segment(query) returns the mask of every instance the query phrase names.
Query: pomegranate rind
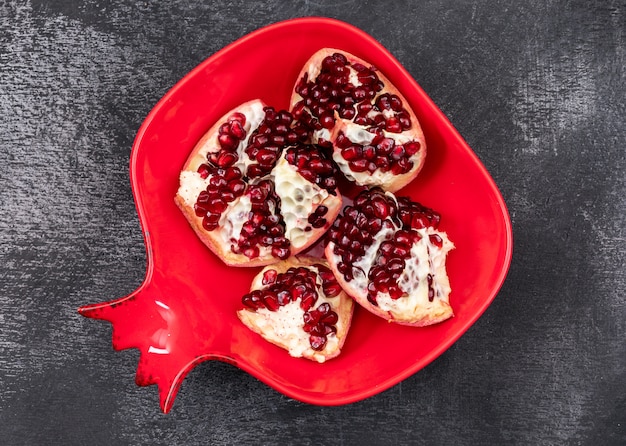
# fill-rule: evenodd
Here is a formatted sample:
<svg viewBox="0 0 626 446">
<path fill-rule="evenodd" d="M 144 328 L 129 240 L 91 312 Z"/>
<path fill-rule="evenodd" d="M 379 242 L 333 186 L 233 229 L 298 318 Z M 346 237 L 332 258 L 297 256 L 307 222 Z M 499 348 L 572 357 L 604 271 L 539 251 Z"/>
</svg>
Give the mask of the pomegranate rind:
<svg viewBox="0 0 626 446">
<path fill-rule="evenodd" d="M 332 310 L 338 314 L 336 338 L 338 342 L 334 344 L 329 343 L 320 351 L 313 350 L 308 344 L 303 350 L 302 357 L 316 362 L 321 363 L 336 357 L 340 354 L 346 339 L 351 323 L 354 310 L 354 301 L 342 290 L 338 295 L 326 300 L 330 305 Z M 277 335 L 274 330 L 263 329 L 261 322 L 264 318 L 255 311 L 245 308 L 237 311 L 237 315 L 241 322 L 252 331 L 256 333 L 269 342 L 290 352 L 290 346 L 287 340 Z M 270 269 L 276 270 L 278 274 L 285 273 L 290 267 L 308 267 L 318 264 L 329 267 L 325 259 L 306 256 L 293 256 L 285 260 L 267 266 L 255 276 L 251 284 L 250 291 L 265 288 L 262 282 L 264 273 Z"/>
<path fill-rule="evenodd" d="M 202 225 L 202 218 L 197 216 L 193 208 L 183 197 L 179 188 L 176 194 L 174 201 L 183 214 L 198 237 L 209 249 L 227 265 L 239 267 L 257 267 L 276 263 L 280 260 L 269 253 L 251 259 L 243 254 L 234 253 L 231 249 L 231 242 L 226 243 L 217 230 L 208 232 Z M 195 145 L 182 168 L 181 175 L 185 172 L 197 172 L 200 165 L 207 162 L 206 153 L 219 150 L 219 145 L 217 141 L 220 125 L 226 121 L 233 113 L 239 112 L 248 116 L 253 109 L 267 106 L 263 101 L 256 99 L 239 105 L 223 115 L 201 138 Z M 339 213 L 342 205 L 342 199 L 339 190 L 335 189 L 336 195 L 330 194 L 316 206 L 325 205 L 328 209 L 326 216 L 327 224 L 320 228 L 313 228 L 307 233 L 308 238 L 305 243 L 297 247 L 291 246 L 291 255 L 295 255 L 307 249 L 319 239 L 333 222 Z M 252 127 L 246 136 L 246 140 L 254 130 Z"/>
<path fill-rule="evenodd" d="M 409 158 L 413 163 L 413 167 L 405 173 L 382 178 L 377 178 L 380 172 L 376 172 L 367 183 L 356 181 L 357 185 L 369 187 L 379 186 L 386 191 L 393 192 L 400 190 L 417 177 L 424 165 L 427 151 L 425 137 L 417 116 L 403 95 L 383 73 L 377 70 L 376 73 L 379 79 L 384 85 L 383 89 L 378 93 L 377 97 L 386 93 L 393 94 L 399 97 L 410 117 L 412 126 L 400 134 L 412 141 L 417 141 L 420 145 L 420 149 Z M 373 65 L 352 54 L 342 50 L 331 48 L 323 48 L 314 53 L 304 65 L 297 77 L 296 85 L 307 72 L 309 79 L 316 77 L 319 72 L 323 59 L 336 53 L 342 53 L 347 59 L 350 64 L 359 63 L 369 67 Z M 333 144 L 333 150 L 339 157 L 341 151 L 335 144 L 336 139 L 340 132 L 345 132 L 347 125 L 347 121 L 340 118 L 335 111 L 336 124 L 330 132 L 330 140 Z M 294 85 L 290 102 L 291 111 L 297 103 L 303 99 L 297 92 Z M 338 165 L 342 172 L 351 176 L 352 172 L 346 172 L 347 166 Z M 395 139 L 392 133 L 387 136 Z M 365 126 L 359 126 L 365 130 Z"/>
</svg>

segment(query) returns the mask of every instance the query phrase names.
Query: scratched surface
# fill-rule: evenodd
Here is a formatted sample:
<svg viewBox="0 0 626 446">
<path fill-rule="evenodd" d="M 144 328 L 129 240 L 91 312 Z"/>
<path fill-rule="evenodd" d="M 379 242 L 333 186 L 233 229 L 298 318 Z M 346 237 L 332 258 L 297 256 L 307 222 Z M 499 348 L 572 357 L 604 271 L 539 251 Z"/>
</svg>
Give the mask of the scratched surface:
<svg viewBox="0 0 626 446">
<path fill-rule="evenodd" d="M 534 444 L 626 445 L 626 106 L 625 51 L 626 5 L 620 1 L 472 1 L 260 1 L 0 0 L 0 443 L 10 445 L 169 444 Z M 507 281 L 491 307 L 460 341 L 427 368 L 378 396 L 344 407 L 318 408 L 288 399 L 227 363 L 205 362 L 188 375 L 170 415 L 159 413 L 157 389 L 134 386 L 137 351 L 114 352 L 110 343 L 110 325 L 77 316 L 77 306 L 123 296 L 141 284 L 145 270 L 144 245 L 129 186 L 128 165 L 132 141 L 145 115 L 168 89 L 198 63 L 228 43 L 261 26 L 287 18 L 316 14 L 346 20 L 374 36 L 403 63 L 475 150 L 500 187 L 512 217 L 515 240 L 514 258 Z"/>
</svg>

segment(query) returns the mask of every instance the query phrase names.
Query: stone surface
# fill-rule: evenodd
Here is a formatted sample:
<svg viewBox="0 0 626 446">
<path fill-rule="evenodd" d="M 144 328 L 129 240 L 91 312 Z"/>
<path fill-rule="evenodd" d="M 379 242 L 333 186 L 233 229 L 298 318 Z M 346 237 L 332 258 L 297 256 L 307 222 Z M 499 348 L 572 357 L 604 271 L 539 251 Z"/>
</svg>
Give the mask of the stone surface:
<svg viewBox="0 0 626 446">
<path fill-rule="evenodd" d="M 626 206 L 625 11 L 623 1 L 525 1 L 424 2 L 326 1 L 252 1 L 8 0 L 0 2 L 0 436 L 2 444 L 456 444 L 626 444 Z M 329 16 L 350 22 L 375 37 L 395 55 L 445 113 L 482 160 L 501 189 L 513 220 L 515 247 L 511 271 L 498 297 L 478 322 L 453 347 L 425 369 L 378 396 L 344 407 L 315 407 L 290 400 L 231 365 L 213 362 L 201 364 L 186 378 L 170 415 L 160 414 L 156 387 L 139 388 L 133 383 L 138 354 L 132 350 L 114 352 L 110 344 L 110 325 L 79 317 L 76 307 L 129 294 L 141 283 L 145 270 L 145 251 L 129 185 L 128 166 L 131 143 L 143 119 L 160 97 L 193 67 L 224 46 L 258 27 L 288 18 L 309 15 Z"/>
</svg>

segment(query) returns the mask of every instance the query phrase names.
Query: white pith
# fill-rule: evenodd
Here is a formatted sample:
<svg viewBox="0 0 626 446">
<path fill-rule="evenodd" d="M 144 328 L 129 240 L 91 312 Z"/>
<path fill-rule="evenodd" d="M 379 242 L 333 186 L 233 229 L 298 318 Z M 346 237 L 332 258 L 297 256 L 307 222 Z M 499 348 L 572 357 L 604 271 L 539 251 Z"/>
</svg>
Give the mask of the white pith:
<svg viewBox="0 0 626 446">
<path fill-rule="evenodd" d="M 310 334 L 304 331 L 304 311 L 300 306 L 300 299 L 279 307 L 275 312 L 264 308 L 256 310 L 257 317 L 255 319 L 256 326 L 263 332 L 263 336 L 270 340 L 278 341 L 285 345 L 290 355 L 294 357 L 301 357 L 306 354 L 312 355 L 317 362 L 325 362 L 325 357 L 321 354 L 325 351 L 333 351 L 338 347 L 339 341 L 335 333 L 327 334 L 327 342 L 321 353 L 312 349 L 309 340 Z M 323 303 L 329 303 L 333 311 L 337 312 L 333 304 L 338 301 L 338 297 L 328 298 L 323 291 L 321 278 L 318 269 L 314 266 L 306 267 L 316 274 L 316 285 L 318 296 L 314 309 Z M 253 288 L 258 289 L 268 288 L 266 286 L 260 287 L 260 279 L 253 283 Z M 338 320 L 336 329 L 340 330 L 343 320 Z"/>
<path fill-rule="evenodd" d="M 281 211 L 285 224 L 286 237 L 290 240 L 292 245 L 296 248 L 303 246 L 308 241 L 310 232 L 305 232 L 304 228 L 309 225 L 308 220 L 308 216 L 313 213 L 316 207 L 328 197 L 328 192 L 324 189 L 308 181 L 299 174 L 294 166 L 290 165 L 282 155 L 271 174 L 274 178 L 276 192 L 281 198 Z"/>
<path fill-rule="evenodd" d="M 209 184 L 210 177 L 202 178 L 198 172 L 184 170 L 180 173 L 178 195 L 184 199 L 186 205 L 193 208 L 200 193 L 205 190 Z"/>
</svg>

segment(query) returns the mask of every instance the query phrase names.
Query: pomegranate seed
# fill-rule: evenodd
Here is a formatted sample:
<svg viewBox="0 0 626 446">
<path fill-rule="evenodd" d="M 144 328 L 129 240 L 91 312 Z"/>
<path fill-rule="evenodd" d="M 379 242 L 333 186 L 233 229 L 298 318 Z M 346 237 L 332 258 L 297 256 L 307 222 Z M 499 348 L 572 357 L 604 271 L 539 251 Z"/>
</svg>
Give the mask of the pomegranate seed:
<svg viewBox="0 0 626 446">
<path fill-rule="evenodd" d="M 378 199 L 380 200 L 376 200 L 372 201 L 373 211 L 375 216 L 381 219 L 386 219 L 389 215 L 389 207 L 385 201 Z"/>
<path fill-rule="evenodd" d="M 357 106 L 358 113 L 360 116 L 364 116 L 368 114 L 373 108 L 373 105 L 369 103 L 362 103 Z"/>
<path fill-rule="evenodd" d="M 271 166 L 276 160 L 276 154 L 272 151 L 265 149 L 260 149 L 256 157 L 256 159 L 259 163 L 260 164 L 266 166 Z"/>
<path fill-rule="evenodd" d="M 433 301 L 435 296 L 435 292 L 432 286 L 433 282 L 433 276 L 430 274 L 427 275 L 428 291 L 428 298 L 431 303 Z"/>
<path fill-rule="evenodd" d="M 227 183 L 227 181 L 221 176 L 219 175 L 215 175 L 211 177 L 209 181 L 210 185 L 220 188 L 224 187 Z M 223 170 L 219 169 L 219 171 L 223 172 Z M 222 152 L 225 153 L 227 152 Z"/>
<path fill-rule="evenodd" d="M 396 161 L 400 160 L 400 159 L 404 158 L 405 154 L 404 146 L 400 145 L 394 147 L 390 154 L 390 158 Z"/>
<path fill-rule="evenodd" d="M 227 186 L 228 186 L 229 190 L 235 195 L 235 197 L 242 195 L 245 190 L 246 186 L 246 183 L 241 179 L 237 179 L 229 182 Z"/>
<path fill-rule="evenodd" d="M 317 173 L 330 173 L 332 170 L 332 165 L 328 162 L 323 161 L 325 160 L 319 159 L 312 159 L 309 163 L 309 168 L 313 171 Z"/>
<path fill-rule="evenodd" d="M 218 221 L 211 221 L 213 220 L 209 216 L 205 216 L 203 219 L 202 224 L 203 228 L 208 231 L 212 231 L 218 228 Z"/>
<path fill-rule="evenodd" d="M 314 304 L 318 297 L 314 294 L 310 293 L 301 298 L 301 302 L 300 306 L 303 310 L 308 311 Z"/>
<path fill-rule="evenodd" d="M 405 173 L 409 171 L 414 163 L 407 164 L 406 159 L 400 159 L 400 160 L 396 162 L 392 165 L 391 170 L 394 175 L 400 175 Z"/>
<path fill-rule="evenodd" d="M 300 169 L 299 171 L 300 175 L 308 181 L 312 183 L 316 182 L 317 175 L 315 173 L 308 169 Z"/>
<path fill-rule="evenodd" d="M 402 110 L 402 102 L 398 96 L 391 94 L 389 98 L 389 102 L 390 106 L 393 111 L 398 112 Z"/>
<path fill-rule="evenodd" d="M 386 122 L 385 119 L 384 115 L 380 114 L 379 114 L 374 117 L 374 125 L 381 128 L 384 128 Z"/>
<path fill-rule="evenodd" d="M 313 349 L 317 351 L 319 351 L 323 350 L 327 342 L 327 338 L 324 336 L 320 336 L 312 335 L 310 338 L 310 344 Z"/>
<path fill-rule="evenodd" d="M 226 181 L 230 181 L 232 180 L 241 178 L 241 172 L 239 168 L 235 167 L 231 167 L 224 170 L 223 177 Z"/>
<path fill-rule="evenodd" d="M 267 196 L 267 195 L 263 189 L 259 187 L 250 187 L 249 191 L 250 199 L 252 202 L 256 202 L 260 203 L 264 202 Z"/>
<path fill-rule="evenodd" d="M 376 148 L 370 145 L 369 145 L 362 147 L 362 153 L 363 157 L 367 160 L 373 160 L 376 156 Z"/>
<path fill-rule="evenodd" d="M 275 282 L 278 274 L 276 270 L 272 269 L 268 269 L 268 270 L 264 272 L 262 282 L 263 285 L 266 285 L 271 284 Z"/>
<path fill-rule="evenodd" d="M 260 235 L 260 236 L 258 239 L 258 244 L 265 247 L 270 246 L 273 244 L 274 240 L 274 238 L 268 235 Z"/>
<path fill-rule="evenodd" d="M 410 235 L 407 231 L 398 231 L 395 235 L 395 240 L 399 243 L 403 245 L 409 245 L 412 243 L 412 239 Z"/>
<path fill-rule="evenodd" d="M 273 225 L 275 226 L 268 226 L 267 229 L 267 233 L 272 236 L 276 237 L 277 236 L 282 236 L 280 235 L 284 234 L 284 228 L 278 225 Z"/>
<path fill-rule="evenodd" d="M 237 122 L 243 126 L 246 122 L 246 118 L 244 114 L 240 112 L 235 112 L 229 117 L 228 122 L 231 123 Z"/>
<path fill-rule="evenodd" d="M 366 171 L 369 164 L 368 160 L 364 159 L 358 159 L 355 161 L 350 161 L 348 164 L 351 170 L 355 172 L 362 172 Z"/>
<path fill-rule="evenodd" d="M 282 306 L 286 305 L 291 302 L 291 293 L 287 290 L 282 290 L 277 293 L 277 299 L 278 303 Z"/>
<path fill-rule="evenodd" d="M 398 112 L 397 117 L 403 130 L 407 130 L 411 128 L 411 120 L 409 115 L 405 110 Z"/>
<path fill-rule="evenodd" d="M 434 245 L 439 248 L 441 248 L 443 244 L 443 241 L 441 237 L 437 234 L 433 234 L 429 235 L 429 241 Z"/>
<path fill-rule="evenodd" d="M 338 322 L 339 318 L 336 312 L 332 311 L 329 306 L 329 310 L 324 313 L 320 318 L 320 322 L 327 326 L 328 327 L 334 326 Z"/>
<path fill-rule="evenodd" d="M 246 221 L 242 226 L 242 234 L 244 234 L 249 237 L 253 236 L 256 232 L 256 226 L 250 221 Z"/>
<path fill-rule="evenodd" d="M 205 208 L 201 206 L 197 204 L 199 203 L 195 203 L 194 206 L 194 211 L 196 216 L 199 217 L 203 217 L 205 216 L 207 212 L 206 208 Z"/>
<path fill-rule="evenodd" d="M 236 148 L 238 144 L 238 140 L 230 134 L 225 133 L 218 136 L 218 141 L 220 145 L 223 150 L 231 151 L 235 149 L 237 149 Z"/>
<path fill-rule="evenodd" d="M 377 77 L 374 72 L 368 69 L 360 72 L 357 75 L 360 82 L 365 85 L 370 85 L 376 82 L 378 78 Z"/>
<path fill-rule="evenodd" d="M 320 117 L 320 122 L 322 126 L 323 127 L 327 129 L 331 129 L 334 127 L 335 121 L 334 116 L 330 113 L 323 113 Z"/>
<path fill-rule="evenodd" d="M 357 102 L 361 102 L 365 100 L 368 96 L 367 91 L 363 86 L 359 86 L 353 90 L 352 95 L 353 99 Z"/>
<path fill-rule="evenodd" d="M 202 164 L 198 167 L 197 172 L 200 174 L 201 178 L 206 179 L 208 176 L 210 172 L 210 170 L 209 166 L 205 164 Z"/>
<path fill-rule="evenodd" d="M 326 223 L 326 220 L 322 218 L 317 218 L 319 219 L 315 219 L 312 223 L 311 221 L 311 226 L 316 229 L 324 227 Z"/>
<path fill-rule="evenodd" d="M 251 145 L 256 146 L 264 146 L 269 142 L 269 138 L 267 135 L 261 134 L 256 134 L 252 136 L 251 141 Z"/>
<path fill-rule="evenodd" d="M 253 247 L 246 248 L 242 253 L 247 257 L 251 259 L 259 256 L 259 249 L 257 246 L 253 246 Z"/>
<path fill-rule="evenodd" d="M 230 123 L 226 122 L 221 124 L 218 130 L 218 135 L 228 135 L 230 132 Z"/>
<path fill-rule="evenodd" d="M 270 310 L 270 311 L 274 311 L 278 310 L 279 306 L 278 298 L 277 298 L 276 294 L 269 291 L 263 298 L 263 302 L 266 308 Z"/>
<path fill-rule="evenodd" d="M 350 108 L 344 108 L 339 111 L 339 113 L 340 117 L 344 119 L 351 120 L 356 116 L 356 112 L 353 107 L 348 107 Z"/>
<path fill-rule="evenodd" d="M 213 152 L 207 154 L 207 160 L 213 165 L 217 165 L 217 162 L 219 155 L 220 152 Z"/>
<path fill-rule="evenodd" d="M 352 145 L 348 147 L 343 149 L 342 149 L 341 153 L 342 157 L 348 161 L 352 161 L 357 159 L 361 157 L 362 155 L 362 150 L 361 146 L 356 145 Z"/>
<path fill-rule="evenodd" d="M 411 141 L 404 144 L 404 148 L 405 152 L 408 156 L 412 156 L 420 150 L 420 146 L 419 142 L 415 141 Z"/>
<path fill-rule="evenodd" d="M 271 252 L 273 256 L 279 259 L 283 260 L 287 259 L 290 255 L 290 248 L 273 247 Z"/>
<path fill-rule="evenodd" d="M 241 122 L 234 120 L 230 125 L 230 134 L 240 140 L 244 139 L 246 135 L 246 132 Z"/>
<path fill-rule="evenodd" d="M 316 310 L 319 315 L 326 314 L 331 310 L 330 304 L 329 304 L 325 302 L 319 305 Z"/>
<path fill-rule="evenodd" d="M 394 299 L 398 299 L 404 295 L 404 293 L 401 289 L 397 284 L 393 284 L 388 287 L 388 294 L 389 292 L 391 298 Z"/>
<path fill-rule="evenodd" d="M 209 193 L 205 190 L 206 191 L 201 191 L 199 195 L 198 194 L 197 202 L 195 203 L 202 205 L 208 203 L 210 197 Z"/>
<path fill-rule="evenodd" d="M 340 149 L 344 149 L 349 147 L 353 144 L 352 143 L 349 138 L 346 137 L 343 133 L 344 132 L 340 132 L 337 137 L 335 143 Z"/>
<path fill-rule="evenodd" d="M 238 158 L 236 154 L 228 152 L 222 152 L 219 156 L 217 161 L 217 165 L 223 168 L 232 166 L 237 160 Z"/>
<path fill-rule="evenodd" d="M 324 294 L 328 297 L 334 297 L 340 294 L 342 290 L 341 286 L 336 282 L 332 283 L 326 284 L 323 284 L 323 290 Z"/>
<path fill-rule="evenodd" d="M 399 120 L 395 117 L 391 117 L 387 119 L 385 126 L 385 130 L 392 133 L 401 133 L 402 131 L 402 127 Z"/>
<path fill-rule="evenodd" d="M 375 103 L 378 109 L 382 111 L 383 110 L 391 110 L 391 95 L 389 94 L 384 94 L 380 96 L 379 96 L 376 101 Z"/>
<path fill-rule="evenodd" d="M 208 210 L 216 214 L 221 214 L 227 207 L 227 203 L 221 198 L 213 198 L 208 201 L 207 206 Z"/>
<path fill-rule="evenodd" d="M 255 290 L 250 293 L 242 297 L 242 303 L 247 307 L 253 310 L 256 310 L 264 307 L 261 298 L 261 290 Z"/>
<path fill-rule="evenodd" d="M 390 260 L 389 260 L 386 266 L 387 266 L 387 270 L 392 273 L 400 273 L 404 270 L 405 266 L 405 261 L 399 258 L 394 258 Z"/>
<path fill-rule="evenodd" d="M 295 166 L 297 171 L 308 181 L 321 187 L 326 189 L 329 193 L 336 195 L 336 181 L 334 178 L 336 170 L 334 166 L 325 153 L 319 146 L 299 144 L 289 148 L 285 154 L 285 158 L 289 164 Z"/>
</svg>

